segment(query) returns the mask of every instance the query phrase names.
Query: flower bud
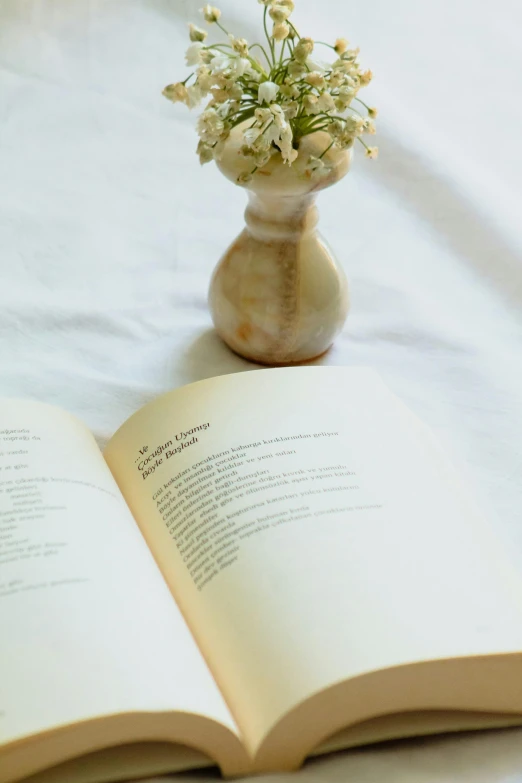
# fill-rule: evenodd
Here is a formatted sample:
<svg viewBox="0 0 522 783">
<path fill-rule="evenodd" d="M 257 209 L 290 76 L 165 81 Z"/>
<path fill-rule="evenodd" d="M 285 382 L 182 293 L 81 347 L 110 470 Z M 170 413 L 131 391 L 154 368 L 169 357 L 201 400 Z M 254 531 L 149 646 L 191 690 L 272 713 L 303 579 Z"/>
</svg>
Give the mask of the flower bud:
<svg viewBox="0 0 522 783">
<path fill-rule="evenodd" d="M 273 25 L 272 38 L 277 41 L 281 41 L 286 39 L 290 33 L 290 29 L 289 25 L 285 22 L 279 22 Z"/>
<path fill-rule="evenodd" d="M 221 15 L 221 11 L 216 7 L 211 6 L 210 4 L 207 4 L 201 9 L 205 20 L 208 23 L 214 23 L 218 21 Z"/>
<path fill-rule="evenodd" d="M 207 37 L 208 33 L 204 30 L 189 22 L 189 34 L 191 42 L 203 42 Z"/>
<path fill-rule="evenodd" d="M 304 64 L 312 52 L 314 47 L 314 41 L 310 38 L 301 38 L 296 45 L 293 54 L 293 58 L 299 63 Z"/>
</svg>

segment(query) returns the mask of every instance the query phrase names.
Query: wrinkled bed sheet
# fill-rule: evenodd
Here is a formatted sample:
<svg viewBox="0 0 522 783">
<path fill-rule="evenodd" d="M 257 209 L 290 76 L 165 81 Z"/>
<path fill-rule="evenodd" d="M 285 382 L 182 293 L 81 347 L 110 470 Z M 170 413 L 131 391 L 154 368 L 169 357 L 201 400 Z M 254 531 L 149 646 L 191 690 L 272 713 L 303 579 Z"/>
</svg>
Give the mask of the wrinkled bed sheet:
<svg viewBox="0 0 522 783">
<path fill-rule="evenodd" d="M 1 0 L 0 7 L 0 394 L 33 398 L 62 406 L 86 421 L 102 445 L 121 422 L 138 407 L 167 389 L 206 377 L 256 368 L 229 352 L 212 331 L 205 299 L 213 264 L 242 226 L 245 194 L 224 180 L 212 165 L 201 169 L 195 155 L 194 114 L 164 101 L 159 92 L 186 72 L 183 62 L 187 19 L 195 19 L 202 0 Z M 299 28 L 325 41 L 344 35 L 362 48 L 364 62 L 377 76 L 365 95 L 379 107 L 379 161 L 371 162 L 359 155 L 349 177 L 320 197 L 321 229 L 336 250 L 351 281 L 353 305 L 344 333 L 319 364 L 370 365 L 437 433 L 522 569 L 522 329 L 522 224 L 520 183 L 522 176 L 521 30 L 522 8 L 518 0 L 440 0 L 358 3 L 296 0 Z M 296 777 L 279 775 L 270 780 L 366 783 L 522 783 L 522 729 L 409 742 L 341 754 L 308 764 Z M 259 32 L 260 9 L 255 0 L 226 0 L 220 4 L 229 27 L 248 38 Z M 207 780 L 204 774 L 186 777 L 187 781 Z"/>
</svg>

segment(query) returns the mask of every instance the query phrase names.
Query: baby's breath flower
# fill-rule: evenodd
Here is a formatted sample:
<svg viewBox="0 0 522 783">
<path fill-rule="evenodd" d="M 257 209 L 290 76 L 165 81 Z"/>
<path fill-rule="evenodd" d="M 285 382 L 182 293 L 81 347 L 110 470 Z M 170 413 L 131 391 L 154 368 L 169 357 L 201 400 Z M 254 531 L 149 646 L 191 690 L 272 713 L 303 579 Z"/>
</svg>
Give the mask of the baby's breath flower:
<svg viewBox="0 0 522 783">
<path fill-rule="evenodd" d="M 288 9 L 290 14 L 294 11 L 295 7 L 295 5 L 294 0 L 277 0 L 278 5 Z"/>
<path fill-rule="evenodd" d="M 203 50 L 204 52 L 204 45 L 200 42 L 194 42 L 187 48 L 185 58 L 187 66 L 192 66 L 197 65 L 203 62 L 202 55 Z"/>
<path fill-rule="evenodd" d="M 366 71 L 360 74 L 360 83 L 362 87 L 367 86 L 371 81 L 373 77 L 373 74 L 371 70 L 366 70 Z"/>
<path fill-rule="evenodd" d="M 314 47 L 314 41 L 310 38 L 301 38 L 298 43 L 297 43 L 293 52 L 293 58 L 299 63 L 304 64 L 312 52 Z"/>
<path fill-rule="evenodd" d="M 281 41 L 285 39 L 289 36 L 290 30 L 290 26 L 285 22 L 282 22 L 274 24 L 272 32 L 272 38 L 277 41 Z"/>
<path fill-rule="evenodd" d="M 334 48 L 337 54 L 341 55 L 348 50 L 349 42 L 344 38 L 339 38 L 335 41 Z"/>
<path fill-rule="evenodd" d="M 189 22 L 189 37 L 192 42 L 203 42 L 207 37 L 208 33 L 195 25 Z"/>
<path fill-rule="evenodd" d="M 378 156 L 378 147 L 368 147 L 365 152 L 365 156 L 371 159 L 376 159 Z"/>
<path fill-rule="evenodd" d="M 248 172 L 242 172 L 237 178 L 237 183 L 241 185 L 247 184 L 252 181 L 252 173 Z"/>
<path fill-rule="evenodd" d="M 214 23 L 218 21 L 221 15 L 221 11 L 216 7 L 211 6 L 210 4 L 207 4 L 201 9 L 204 16 L 205 21 L 208 23 Z"/>
<path fill-rule="evenodd" d="M 373 107 L 369 107 L 371 108 L 368 108 L 368 113 L 371 118 L 375 118 L 378 116 L 378 112 L 377 108 Z"/>
<path fill-rule="evenodd" d="M 364 133 L 371 134 L 369 135 L 374 135 L 376 132 L 376 128 L 375 124 L 373 120 L 369 118 L 367 118 L 364 122 Z"/>
<path fill-rule="evenodd" d="M 291 13 L 290 9 L 281 4 L 276 4 L 271 6 L 269 10 L 269 14 L 273 21 L 278 22 L 284 22 L 289 17 Z"/>
<path fill-rule="evenodd" d="M 279 89 L 278 85 L 273 82 L 269 81 L 265 81 L 259 85 L 258 96 L 258 101 L 260 104 L 265 103 L 272 103 L 275 99 Z"/>
<path fill-rule="evenodd" d="M 320 72 L 316 71 L 312 71 L 307 73 L 305 77 L 305 81 L 309 84 L 315 87 L 320 88 L 324 88 L 326 84 L 324 76 Z"/>
<path fill-rule="evenodd" d="M 162 93 L 166 98 L 174 103 L 179 102 L 186 102 L 188 97 L 188 92 L 186 87 L 182 82 L 178 82 L 173 84 L 167 85 L 164 89 Z"/>
</svg>

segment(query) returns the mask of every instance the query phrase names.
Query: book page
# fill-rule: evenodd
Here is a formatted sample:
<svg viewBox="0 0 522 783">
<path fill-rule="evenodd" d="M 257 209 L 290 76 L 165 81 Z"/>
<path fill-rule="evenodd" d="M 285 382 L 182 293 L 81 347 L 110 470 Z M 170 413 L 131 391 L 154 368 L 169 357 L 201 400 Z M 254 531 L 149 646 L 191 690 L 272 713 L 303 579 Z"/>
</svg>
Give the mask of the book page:
<svg viewBox="0 0 522 783">
<path fill-rule="evenodd" d="M 0 401 L 0 624 L 2 640 L 0 647 L 0 745 L 65 725 L 120 713 L 164 712 L 175 711 L 205 716 L 235 732 L 235 724 L 196 645 L 90 432 L 80 423 L 62 411 L 36 402 Z M 62 743 L 64 753 L 70 752 L 71 742 Z M 36 754 L 26 750 L 25 761 Z M 159 739 L 170 739 L 167 729 Z"/>
<path fill-rule="evenodd" d="M 522 595 L 520 583 L 428 433 L 371 371 L 331 367 L 263 370 L 204 381 L 169 394 L 145 407 L 126 423 L 107 446 L 106 459 L 183 610 L 246 739 L 250 752 L 255 754 L 276 722 L 307 698 L 346 679 L 411 662 L 522 650 Z"/>
</svg>

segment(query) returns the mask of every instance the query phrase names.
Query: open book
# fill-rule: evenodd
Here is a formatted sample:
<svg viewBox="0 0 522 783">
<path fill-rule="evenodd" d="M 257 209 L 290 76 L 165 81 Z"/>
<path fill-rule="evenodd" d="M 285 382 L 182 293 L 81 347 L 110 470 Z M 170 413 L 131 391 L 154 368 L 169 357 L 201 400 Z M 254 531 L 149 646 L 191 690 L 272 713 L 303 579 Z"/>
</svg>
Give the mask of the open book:
<svg viewBox="0 0 522 783">
<path fill-rule="evenodd" d="M 396 737 L 522 723 L 522 582 L 456 478 L 432 436 L 371 370 L 314 367 L 255 371 L 198 382 L 165 395 L 141 409 L 118 430 L 102 455 L 87 427 L 62 410 L 30 401 L 0 401 L 0 782 L 5 783 L 31 777 L 32 782 L 94 783 L 217 764 L 225 776 L 298 768 L 308 755 Z"/>
</svg>

